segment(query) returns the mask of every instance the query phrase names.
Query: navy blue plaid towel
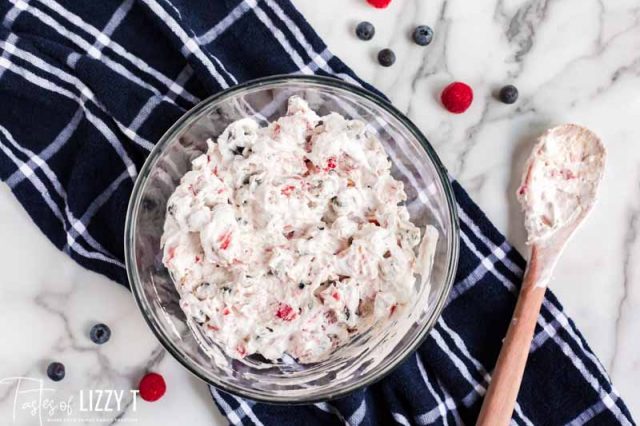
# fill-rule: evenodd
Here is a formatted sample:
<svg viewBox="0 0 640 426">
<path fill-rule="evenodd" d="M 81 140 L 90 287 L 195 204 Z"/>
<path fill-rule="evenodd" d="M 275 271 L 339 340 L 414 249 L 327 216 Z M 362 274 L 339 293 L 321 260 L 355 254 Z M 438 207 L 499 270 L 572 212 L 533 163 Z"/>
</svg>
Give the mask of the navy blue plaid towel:
<svg viewBox="0 0 640 426">
<path fill-rule="evenodd" d="M 288 0 L 5 0 L 0 3 L 0 174 L 48 239 L 82 265 L 126 285 L 123 257 L 123 232 L 126 206 L 136 173 L 151 148 L 167 128 L 199 100 L 239 82 L 271 74 L 300 73 L 328 75 L 363 84 L 344 63 L 334 57 Z M 315 405 L 286 407 L 256 403 L 211 389 L 212 397 L 231 424 L 304 425 L 474 424 L 511 314 L 525 262 L 456 183 L 455 187 L 461 220 L 461 257 L 456 283 L 441 320 L 418 351 L 384 380 L 347 397 Z M 633 420 L 602 366 L 551 292 L 547 293 L 513 420 L 513 424 L 633 424 Z"/>
</svg>

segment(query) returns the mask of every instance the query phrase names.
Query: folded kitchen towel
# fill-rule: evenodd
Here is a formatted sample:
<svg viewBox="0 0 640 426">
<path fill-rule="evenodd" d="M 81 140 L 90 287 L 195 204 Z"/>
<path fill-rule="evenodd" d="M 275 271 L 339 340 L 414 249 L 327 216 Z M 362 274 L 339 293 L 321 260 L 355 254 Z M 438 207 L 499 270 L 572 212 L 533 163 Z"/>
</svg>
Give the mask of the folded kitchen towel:
<svg viewBox="0 0 640 426">
<path fill-rule="evenodd" d="M 330 52 L 288 0 L 104 0 L 87 2 L 75 0 L 4 0 L 0 8 L 0 174 L 38 226 L 54 244 L 85 267 L 104 274 L 126 286 L 127 281 L 123 263 L 123 232 L 126 208 L 136 174 L 152 146 L 172 123 L 201 99 L 237 83 L 271 74 L 300 73 L 332 76 L 368 87 L 343 63 Z M 306 406 L 284 407 L 255 403 L 211 388 L 213 398 L 231 423 L 276 425 L 375 424 L 473 424 L 476 417 L 514 305 L 525 262 L 458 185 L 454 183 L 461 220 L 461 256 L 456 282 L 441 319 L 419 350 L 382 381 L 342 399 Z M 551 292 L 547 292 L 513 419 L 514 424 L 633 424 L 633 420 L 602 366 Z"/>
</svg>

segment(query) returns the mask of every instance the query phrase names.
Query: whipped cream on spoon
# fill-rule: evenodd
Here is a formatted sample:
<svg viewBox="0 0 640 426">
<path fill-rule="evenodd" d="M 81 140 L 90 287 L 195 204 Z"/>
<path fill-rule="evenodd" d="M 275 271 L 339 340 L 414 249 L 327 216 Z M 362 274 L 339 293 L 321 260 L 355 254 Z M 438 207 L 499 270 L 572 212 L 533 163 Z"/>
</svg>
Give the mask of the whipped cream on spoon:
<svg viewBox="0 0 640 426">
<path fill-rule="evenodd" d="M 525 215 L 525 225 L 531 250 L 529 261 L 513 316 L 491 379 L 476 425 L 508 425 L 511 419 L 539 313 L 549 279 L 565 245 L 592 208 L 596 198 L 597 189 L 603 175 L 606 154 L 605 149 L 598 137 L 587 129 L 576 125 L 567 124 L 550 129 L 541 136 L 528 161 L 520 188 L 517 195 Z"/>
</svg>

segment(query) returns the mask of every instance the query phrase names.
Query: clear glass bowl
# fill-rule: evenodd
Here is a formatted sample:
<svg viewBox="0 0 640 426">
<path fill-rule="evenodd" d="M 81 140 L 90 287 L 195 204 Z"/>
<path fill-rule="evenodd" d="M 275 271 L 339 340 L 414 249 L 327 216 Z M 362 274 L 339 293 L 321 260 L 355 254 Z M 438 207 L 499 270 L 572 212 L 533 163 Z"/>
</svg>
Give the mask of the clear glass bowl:
<svg viewBox="0 0 640 426">
<path fill-rule="evenodd" d="M 199 104 L 172 126 L 153 149 L 141 170 L 133 191 L 128 211 L 125 233 L 125 248 L 127 271 L 134 296 L 147 322 L 165 348 L 190 371 L 203 380 L 221 389 L 250 399 L 274 403 L 309 403 L 339 397 L 382 378 L 416 349 L 437 321 L 453 283 L 458 257 L 458 221 L 453 193 L 445 169 L 427 140 L 409 120 L 386 101 L 375 94 L 335 79 L 304 76 L 279 76 L 248 82 L 215 95 Z M 232 121 L 250 116 L 264 124 L 285 114 L 288 97 L 295 94 L 301 96 L 321 115 L 335 111 L 347 117 L 362 120 L 383 144 L 392 161 L 392 175 L 403 182 L 408 196 L 407 206 L 412 220 L 417 226 L 432 224 L 440 232 L 429 286 L 418 286 L 412 303 L 385 325 L 360 335 L 346 345 L 337 349 L 327 360 L 314 364 L 301 365 L 294 362 L 269 363 L 257 355 L 240 361 L 228 357 L 185 317 L 178 304 L 179 297 L 167 270 L 162 263 L 161 239 L 167 201 L 182 177 L 191 167 L 190 161 L 205 150 L 207 138 L 216 138 Z"/>
</svg>

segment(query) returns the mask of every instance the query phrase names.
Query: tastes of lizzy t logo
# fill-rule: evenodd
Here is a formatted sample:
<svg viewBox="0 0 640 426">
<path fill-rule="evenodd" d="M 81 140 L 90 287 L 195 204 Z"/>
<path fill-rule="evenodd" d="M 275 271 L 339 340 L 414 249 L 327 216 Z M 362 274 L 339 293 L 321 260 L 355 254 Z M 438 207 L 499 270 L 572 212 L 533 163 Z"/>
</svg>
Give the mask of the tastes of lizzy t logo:
<svg viewBox="0 0 640 426">
<path fill-rule="evenodd" d="M 78 423 L 87 422 L 111 424 L 117 422 L 137 422 L 136 416 L 130 416 L 137 411 L 137 390 L 92 389 L 88 390 L 81 390 L 75 394 L 66 394 L 62 391 L 46 386 L 42 379 L 26 377 L 7 377 L 0 380 L 0 395 L 6 395 L 0 405 L 5 405 L 0 412 L 0 424 L 37 424 L 41 426 L 46 423 Z"/>
</svg>

